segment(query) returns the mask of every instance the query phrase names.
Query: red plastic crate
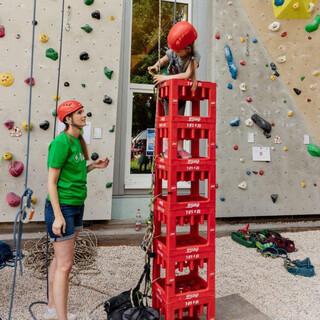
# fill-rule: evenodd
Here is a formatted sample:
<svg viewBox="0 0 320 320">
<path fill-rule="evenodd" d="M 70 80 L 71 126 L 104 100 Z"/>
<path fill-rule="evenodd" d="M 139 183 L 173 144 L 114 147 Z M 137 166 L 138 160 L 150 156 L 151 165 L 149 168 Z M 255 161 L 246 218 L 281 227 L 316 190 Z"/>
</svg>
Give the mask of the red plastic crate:
<svg viewBox="0 0 320 320">
<path fill-rule="evenodd" d="M 153 289 L 153 306 L 160 311 L 161 316 L 163 316 L 167 320 L 173 320 L 177 319 L 181 320 L 194 319 L 192 320 L 199 319 L 215 320 L 215 296 L 214 291 L 198 291 L 186 293 L 177 294 L 178 300 L 172 300 L 168 302 L 164 298 L 162 289 L 156 284 Z"/>
</svg>

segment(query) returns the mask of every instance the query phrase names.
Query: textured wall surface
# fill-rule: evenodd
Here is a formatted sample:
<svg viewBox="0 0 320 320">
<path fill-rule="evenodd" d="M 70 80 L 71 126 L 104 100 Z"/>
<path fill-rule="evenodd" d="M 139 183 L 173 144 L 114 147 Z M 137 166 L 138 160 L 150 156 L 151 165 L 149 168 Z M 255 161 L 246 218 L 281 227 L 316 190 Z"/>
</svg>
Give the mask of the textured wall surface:
<svg viewBox="0 0 320 320">
<path fill-rule="evenodd" d="M 274 33 L 268 30 L 268 25 L 274 21 L 272 7 L 269 0 L 249 1 L 235 0 L 231 1 L 215 0 L 213 15 L 214 26 L 212 52 L 213 78 L 218 82 L 217 126 L 218 130 L 217 169 L 217 216 L 227 217 L 236 216 L 319 214 L 318 206 L 320 189 L 319 175 L 319 159 L 309 157 L 304 142 L 304 135 L 310 135 L 310 142 L 316 143 L 319 130 L 318 122 L 319 90 L 309 91 L 310 83 L 319 83 L 319 78 L 311 77 L 310 72 L 319 66 L 318 54 L 319 50 L 319 30 L 312 34 L 313 40 L 309 40 L 303 27 L 308 21 L 299 21 L 281 22 L 283 26 L 280 32 Z M 247 127 L 244 122 L 251 117 L 253 113 L 257 113 L 273 125 L 270 139 L 266 138 L 258 126 Z M 252 146 L 270 147 L 271 162 L 257 162 L 252 160 Z M 238 70 L 237 80 L 231 78 L 224 54 L 224 47 L 227 43 L 230 47 Z M 272 61 L 276 63 L 280 76 L 270 80 L 273 73 L 269 65 Z M 287 53 L 287 62 L 283 64 L 277 63 L 276 58 Z M 240 117 L 240 126 L 231 128 L 229 121 Z M 303 91 L 298 98 L 293 91 L 294 86 Z M 245 82 L 248 91 L 242 92 L 238 86 Z M 244 191 L 237 186 L 244 181 L 248 185 Z M 271 198 L 272 193 L 279 196 L 274 204 Z M 248 134 L 254 135 L 254 142 L 248 142 Z M 283 30 L 288 32 L 287 38 L 280 35 Z M 247 9 L 254 24 L 249 20 L 245 9 Z M 304 81 L 299 80 L 302 75 L 306 76 Z M 305 102 L 307 98 L 312 99 L 310 103 Z M 281 140 L 274 141 L 277 135 Z M 233 150 L 236 145 L 239 150 Z"/>
<path fill-rule="evenodd" d="M 92 117 L 87 118 L 91 125 L 91 136 L 88 153 L 96 152 L 102 157 L 108 156 L 110 160 L 109 167 L 102 171 L 96 170 L 88 175 L 88 198 L 86 202 L 86 219 L 109 219 L 111 215 L 112 188 L 106 188 L 106 184 L 112 182 L 113 172 L 115 133 L 112 129 L 116 121 L 121 34 L 122 12 L 122 0 L 96 0 L 90 7 L 82 1 L 70 0 L 65 6 L 62 60 L 60 87 L 60 101 L 76 98 L 84 104 L 86 111 L 92 113 Z M 44 203 L 46 192 L 47 171 L 46 166 L 47 148 L 53 136 L 54 118 L 51 114 L 51 109 L 55 107 L 55 101 L 58 72 L 58 60 L 54 61 L 45 56 L 46 49 L 52 48 L 59 52 L 62 1 L 37 1 L 37 19 L 35 48 L 33 100 L 31 121 L 33 125 L 31 136 L 29 175 L 29 185 L 34 192 L 37 199 L 35 220 L 42 220 Z M 30 74 L 31 41 L 32 29 L 32 2 L 0 0 L 0 25 L 5 26 L 5 36 L 0 38 L 0 73 L 11 72 L 16 80 L 11 87 L 0 86 L 0 117 L 2 123 L 12 119 L 20 129 L 23 121 L 27 120 L 29 87 L 23 82 Z M 24 190 L 24 173 L 18 177 L 12 177 L 8 172 L 9 162 L 2 159 L 0 164 L 1 168 L 0 183 L 0 221 L 12 221 L 17 210 L 6 203 L 6 193 L 15 191 L 19 196 Z M 27 134 L 23 129 L 21 137 L 11 137 L 7 128 L 1 124 L 0 130 L 1 134 L 0 150 L 1 154 L 12 152 L 15 160 L 25 161 Z M 50 128 L 46 131 L 39 128 L 39 124 L 45 120 L 50 121 Z M 94 128 L 102 128 L 102 137 L 96 140 L 93 135 Z M 49 36 L 48 43 L 41 43 L 38 38 L 43 32 Z M 104 66 L 114 71 L 110 80 L 104 75 Z M 94 29 L 91 33 L 87 33 L 80 28 L 87 23 Z M 89 60 L 81 61 L 78 56 L 84 51 L 89 54 Z M 103 99 L 106 94 L 113 99 L 112 104 L 104 104 Z M 92 18 L 91 12 L 100 10 L 100 20 Z M 69 86 L 65 86 L 64 82 L 69 82 Z M 71 24 L 68 32 L 67 24 Z"/>
</svg>

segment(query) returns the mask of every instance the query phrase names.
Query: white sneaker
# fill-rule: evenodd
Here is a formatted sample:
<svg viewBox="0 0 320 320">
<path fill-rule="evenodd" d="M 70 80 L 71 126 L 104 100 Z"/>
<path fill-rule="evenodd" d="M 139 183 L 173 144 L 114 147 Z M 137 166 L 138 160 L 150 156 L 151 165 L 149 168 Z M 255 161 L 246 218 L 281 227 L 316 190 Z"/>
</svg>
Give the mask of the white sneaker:
<svg viewBox="0 0 320 320">
<path fill-rule="evenodd" d="M 57 317 L 56 309 L 51 309 L 47 308 L 47 309 L 44 315 L 43 314 L 43 319 L 48 320 L 58 320 L 58 315 Z M 67 315 L 68 320 L 77 320 L 77 316 L 75 314 L 69 313 Z"/>
</svg>

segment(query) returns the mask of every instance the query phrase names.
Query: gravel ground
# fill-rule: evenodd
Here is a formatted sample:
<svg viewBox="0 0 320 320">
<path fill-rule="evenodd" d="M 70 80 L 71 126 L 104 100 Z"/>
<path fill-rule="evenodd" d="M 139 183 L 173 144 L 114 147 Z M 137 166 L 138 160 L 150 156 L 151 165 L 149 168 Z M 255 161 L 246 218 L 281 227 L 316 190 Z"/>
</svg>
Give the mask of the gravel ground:
<svg viewBox="0 0 320 320">
<path fill-rule="evenodd" d="M 320 320 L 320 289 L 318 275 L 312 278 L 294 277 L 285 270 L 281 259 L 264 258 L 253 249 L 248 249 L 237 244 L 228 237 L 216 239 L 217 250 L 216 255 L 216 290 L 217 298 L 231 294 L 239 294 L 267 315 L 274 320 Z M 70 311 L 78 313 L 79 319 L 86 320 L 93 319 L 98 320 L 107 319 L 101 306 L 89 318 L 88 314 L 97 305 L 106 299 L 134 286 L 139 277 L 144 263 L 143 252 L 140 248 L 123 246 L 116 247 L 100 247 L 98 261 L 101 273 L 97 275 L 81 275 L 82 283 L 96 288 L 106 293 L 105 295 L 82 287 L 71 286 L 70 295 Z M 27 320 L 31 318 L 28 312 L 28 307 L 31 302 L 45 299 L 46 289 L 46 283 L 33 277 L 31 272 L 26 270 L 22 277 L 18 276 L 13 316 L 13 320 Z M 320 270 L 320 258 L 317 244 L 320 243 L 320 231 L 299 232 L 282 234 L 294 240 L 299 251 L 291 255 L 291 259 L 302 259 L 309 256 L 317 271 Z M 12 269 L 7 268 L 0 271 L 0 316 L 2 320 L 7 319 L 8 301 L 8 294 L 12 276 Z M 37 305 L 34 309 L 39 320 L 41 316 L 45 307 Z"/>
</svg>

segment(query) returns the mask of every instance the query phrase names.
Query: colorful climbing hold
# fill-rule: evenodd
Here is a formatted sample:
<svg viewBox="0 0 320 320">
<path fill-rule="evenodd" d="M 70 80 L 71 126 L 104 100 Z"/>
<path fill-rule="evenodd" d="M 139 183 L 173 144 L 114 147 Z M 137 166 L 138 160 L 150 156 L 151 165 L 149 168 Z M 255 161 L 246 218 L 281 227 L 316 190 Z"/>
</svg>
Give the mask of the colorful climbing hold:
<svg viewBox="0 0 320 320">
<path fill-rule="evenodd" d="M 288 34 L 288 32 L 286 31 L 283 32 L 279 35 L 282 37 L 286 37 Z"/>
<path fill-rule="evenodd" d="M 228 89 L 231 90 L 233 89 L 233 87 L 232 83 L 228 83 L 227 86 Z"/>
<path fill-rule="evenodd" d="M 14 207 L 16 207 L 20 205 L 20 202 L 21 200 L 19 196 L 13 192 L 9 192 L 6 196 L 6 200 L 9 206 Z"/>
<path fill-rule="evenodd" d="M 243 37 L 240 37 L 240 42 L 243 43 L 247 40 Z"/>
<path fill-rule="evenodd" d="M 47 43 L 49 39 L 48 35 L 44 33 L 42 33 L 41 35 L 40 33 L 39 40 L 41 43 Z"/>
<path fill-rule="evenodd" d="M 112 182 L 107 182 L 106 184 L 106 188 L 111 188 L 113 184 Z"/>
<path fill-rule="evenodd" d="M 29 131 L 30 129 L 30 132 L 33 128 L 32 122 L 31 124 L 30 122 L 30 126 L 29 126 L 27 121 L 23 121 L 22 123 L 22 127 L 25 131 Z"/>
<path fill-rule="evenodd" d="M 289 116 L 287 117 L 292 117 L 294 114 L 295 113 L 291 110 L 289 110 L 287 114 Z"/>
<path fill-rule="evenodd" d="M 264 170 L 259 170 L 259 175 L 262 176 L 264 175 Z"/>
<path fill-rule="evenodd" d="M 239 160 L 242 164 L 243 162 L 244 164 L 245 160 L 244 158 L 240 158 Z"/>
<path fill-rule="evenodd" d="M 247 91 L 247 87 L 246 83 L 243 82 L 239 85 L 239 89 L 243 92 Z"/>
<path fill-rule="evenodd" d="M 13 129 L 14 125 L 14 121 L 10 120 L 8 120 L 4 122 L 4 126 L 9 130 Z"/>
<path fill-rule="evenodd" d="M 56 51 L 52 48 L 48 48 L 46 51 L 46 57 L 52 60 L 56 61 L 58 58 L 58 52 Z"/>
<path fill-rule="evenodd" d="M 251 103 L 253 101 L 252 97 L 247 97 L 246 100 L 246 102 Z"/>
<path fill-rule="evenodd" d="M 80 85 L 84 88 L 86 88 L 86 84 L 84 83 L 83 83 Z"/>
<path fill-rule="evenodd" d="M 240 124 L 240 118 L 238 117 L 236 118 L 235 118 L 231 120 L 230 119 L 229 125 L 230 123 L 230 126 L 234 127 L 238 127 Z"/>
<path fill-rule="evenodd" d="M 2 25 L 0 25 L 0 38 L 3 38 L 5 35 L 5 27 Z"/>
<path fill-rule="evenodd" d="M 286 146 L 284 146 L 283 149 L 283 151 L 287 152 L 288 151 L 288 147 Z"/>
<path fill-rule="evenodd" d="M 89 60 L 89 54 L 86 52 L 81 52 L 79 56 L 80 60 L 84 61 Z"/>
<path fill-rule="evenodd" d="M 61 97 L 59 96 L 53 96 L 53 100 L 55 101 L 59 101 Z"/>
<path fill-rule="evenodd" d="M 21 129 L 15 126 L 10 130 L 9 129 L 9 133 L 11 137 L 19 137 L 23 134 L 22 133 Z"/>
<path fill-rule="evenodd" d="M 9 173 L 14 177 L 19 177 L 22 173 L 24 169 L 24 164 L 20 161 L 12 161 L 9 166 Z"/>
<path fill-rule="evenodd" d="M 81 29 L 85 31 L 86 33 L 90 33 L 94 30 L 93 29 L 89 24 L 84 24 L 86 25 L 81 26 Z"/>
<path fill-rule="evenodd" d="M 233 148 L 236 152 L 239 148 L 239 146 L 238 145 L 234 145 Z"/>
<path fill-rule="evenodd" d="M 87 115 L 87 117 L 92 117 L 92 113 L 90 112 L 88 112 Z"/>
<path fill-rule="evenodd" d="M 36 196 L 33 194 L 31 197 L 31 202 L 34 206 L 36 204 L 38 200 Z"/>
<path fill-rule="evenodd" d="M 113 72 L 114 71 L 108 68 L 109 67 L 104 67 L 104 73 L 107 78 L 111 80 Z"/>
<path fill-rule="evenodd" d="M 253 38 L 252 41 L 252 43 L 256 44 L 257 42 L 258 44 L 258 39 L 257 38 Z"/>
<path fill-rule="evenodd" d="M 101 15 L 99 10 L 95 10 L 95 11 L 91 13 L 92 18 L 100 20 L 101 19 Z"/>
<path fill-rule="evenodd" d="M 254 123 L 252 119 L 248 119 L 246 120 L 245 121 L 245 125 L 248 127 L 252 127 Z"/>
<path fill-rule="evenodd" d="M 239 185 L 238 183 L 238 188 L 242 190 L 246 190 L 247 188 L 247 182 L 246 181 L 242 181 Z"/>
<path fill-rule="evenodd" d="M 44 121 L 43 122 L 39 124 L 39 127 L 43 130 L 48 130 L 48 129 L 50 125 L 49 121 L 46 120 Z"/>
<path fill-rule="evenodd" d="M 277 58 L 277 62 L 281 64 L 281 63 L 285 63 L 287 59 L 286 58 L 285 54 L 284 56 L 280 56 Z"/>
<path fill-rule="evenodd" d="M 251 171 L 247 170 L 246 173 L 249 177 L 251 175 Z"/>
<path fill-rule="evenodd" d="M 310 23 L 305 26 L 305 30 L 310 33 L 315 31 L 319 28 L 320 22 L 320 15 L 316 15 L 312 23 Z"/>
<path fill-rule="evenodd" d="M 115 16 L 111 15 L 110 17 L 109 15 L 109 20 L 111 21 L 115 21 L 116 17 L 115 19 Z"/>
<path fill-rule="evenodd" d="M 52 108 L 51 111 L 52 116 L 56 117 L 57 116 L 57 112 L 56 108 Z"/>
<path fill-rule="evenodd" d="M 30 77 L 26 79 L 25 78 L 24 83 L 30 86 L 34 86 L 35 84 L 35 79 L 34 78 L 30 78 Z"/>
<path fill-rule="evenodd" d="M 114 124 L 110 130 L 109 128 L 109 132 L 112 133 L 115 131 L 115 126 Z"/>
<path fill-rule="evenodd" d="M 91 160 L 95 161 L 99 158 L 99 154 L 95 152 L 94 151 L 91 155 Z"/>
<path fill-rule="evenodd" d="M 305 76 L 301 76 L 300 79 L 300 81 L 304 81 L 306 77 Z"/>
<path fill-rule="evenodd" d="M 240 62 L 240 65 L 245 66 L 246 65 L 246 61 L 244 60 L 240 60 L 239 64 Z"/>
<path fill-rule="evenodd" d="M 316 69 L 318 70 L 314 70 L 312 73 L 312 75 L 316 77 L 320 76 L 320 69 Z"/>
<path fill-rule="evenodd" d="M 14 78 L 13 74 L 9 73 L 0 73 L 0 86 L 8 87 L 12 85 L 14 82 Z"/>
<path fill-rule="evenodd" d="M 238 71 L 238 70 L 235 64 L 232 53 L 231 49 L 227 44 L 224 48 L 225 54 L 225 56 L 231 76 L 234 80 L 237 79 Z"/>
<path fill-rule="evenodd" d="M 92 5 L 94 2 L 94 0 L 84 0 L 84 4 L 90 6 L 88 5 Z"/>
<path fill-rule="evenodd" d="M 270 79 L 273 81 L 275 81 L 277 77 L 273 74 L 270 76 Z"/>
<path fill-rule="evenodd" d="M 301 188 L 305 188 L 306 187 L 306 183 L 303 179 L 300 183 Z"/>
<path fill-rule="evenodd" d="M 105 95 L 103 101 L 104 103 L 108 104 L 112 104 L 112 100 L 113 102 L 112 98 L 107 95 Z"/>
<path fill-rule="evenodd" d="M 70 85 L 70 83 L 66 81 L 65 83 L 64 81 L 64 86 L 67 87 L 71 86 Z"/>
<path fill-rule="evenodd" d="M 5 152 L 2 157 L 3 157 L 3 159 L 8 161 L 13 159 L 13 154 L 10 152 Z"/>
<path fill-rule="evenodd" d="M 225 197 L 222 196 L 219 198 L 221 202 L 225 202 L 226 198 L 225 200 Z"/>
<path fill-rule="evenodd" d="M 307 102 L 309 103 L 313 101 L 309 98 L 307 98 Z"/>
<path fill-rule="evenodd" d="M 280 22 L 276 21 L 275 21 L 271 23 L 268 27 L 269 30 L 273 32 L 275 32 L 279 30 L 281 25 Z"/>
<path fill-rule="evenodd" d="M 308 144 L 307 146 L 307 150 L 310 155 L 316 157 L 320 157 L 320 147 L 314 144 Z"/>
<path fill-rule="evenodd" d="M 302 91 L 301 90 L 297 88 L 293 88 L 293 91 L 298 95 L 300 95 Z"/>
<path fill-rule="evenodd" d="M 215 35 L 215 39 L 218 40 L 220 40 L 221 37 L 220 32 L 217 32 Z"/>
</svg>

